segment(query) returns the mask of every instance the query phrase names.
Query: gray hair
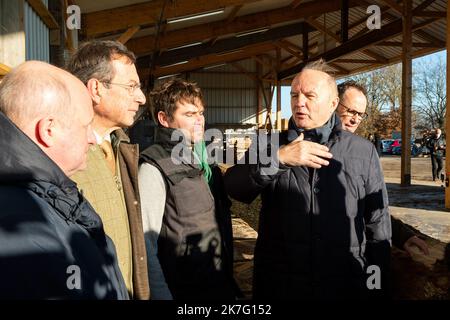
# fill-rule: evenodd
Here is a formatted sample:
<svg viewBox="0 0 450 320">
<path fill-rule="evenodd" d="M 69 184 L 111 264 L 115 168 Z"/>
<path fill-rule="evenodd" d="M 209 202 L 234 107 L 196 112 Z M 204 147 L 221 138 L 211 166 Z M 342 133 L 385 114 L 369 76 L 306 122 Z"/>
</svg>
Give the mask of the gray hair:
<svg viewBox="0 0 450 320">
<path fill-rule="evenodd" d="M 336 79 L 331 71 L 332 70 L 330 66 L 321 58 L 321 59 L 310 62 L 306 64 L 303 68 L 301 72 L 305 71 L 306 70 L 310 70 L 319 71 L 324 73 L 327 74 L 328 78 L 328 82 L 332 90 L 335 97 L 339 96 L 338 95 L 338 91 L 336 83 Z"/>
<path fill-rule="evenodd" d="M 67 112 L 67 107 L 71 105 L 71 99 L 69 89 L 61 78 L 49 72 L 48 73 L 42 72 L 42 69 L 28 67 L 22 65 L 13 70 L 5 76 L 0 84 L 0 110 L 20 128 L 22 128 L 31 120 L 41 116 L 54 115 L 66 125 L 70 118 L 70 112 Z"/>
<path fill-rule="evenodd" d="M 105 40 L 92 40 L 82 44 L 72 56 L 66 67 L 67 70 L 81 80 L 86 85 L 89 80 L 90 79 L 94 78 L 106 83 L 111 81 L 114 77 L 115 71 L 111 63 L 111 61 L 126 57 L 129 63 L 133 64 L 136 62 L 136 58 L 133 52 L 129 51 L 123 44 L 117 41 Z"/>
</svg>

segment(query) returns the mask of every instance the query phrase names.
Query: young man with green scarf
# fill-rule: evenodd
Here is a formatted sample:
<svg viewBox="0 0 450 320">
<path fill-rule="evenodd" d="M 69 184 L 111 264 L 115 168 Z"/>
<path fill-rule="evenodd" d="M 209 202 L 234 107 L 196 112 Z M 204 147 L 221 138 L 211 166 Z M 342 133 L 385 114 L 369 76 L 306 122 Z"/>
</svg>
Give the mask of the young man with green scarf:
<svg viewBox="0 0 450 320">
<path fill-rule="evenodd" d="M 179 79 L 172 79 L 162 84 L 152 92 L 150 99 L 154 118 L 158 125 L 155 135 L 155 143 L 140 154 L 139 187 L 142 204 L 143 223 L 148 257 L 149 275 L 153 299 L 202 300 L 229 300 L 234 298 L 232 266 L 231 222 L 229 214 L 226 209 L 228 199 L 221 190 L 221 175 L 213 176 L 213 171 L 209 165 L 204 139 L 204 105 L 200 89 L 196 84 Z"/>
</svg>

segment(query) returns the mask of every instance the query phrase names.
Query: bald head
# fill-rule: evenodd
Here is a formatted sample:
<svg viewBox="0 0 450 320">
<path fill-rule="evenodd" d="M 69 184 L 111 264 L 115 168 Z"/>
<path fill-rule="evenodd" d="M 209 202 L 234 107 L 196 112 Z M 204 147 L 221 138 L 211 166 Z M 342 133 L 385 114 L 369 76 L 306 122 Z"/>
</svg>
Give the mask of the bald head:
<svg viewBox="0 0 450 320">
<path fill-rule="evenodd" d="M 68 72 L 46 63 L 37 61 L 28 61 L 13 69 L 3 80 L 0 84 L 0 110 L 28 136 L 69 176 L 85 165 L 85 155 L 88 149 L 88 145 L 95 141 L 90 126 L 93 116 L 92 101 L 86 88 L 82 82 Z"/>
<path fill-rule="evenodd" d="M 35 120 L 48 115 L 53 115 L 58 117 L 62 121 L 67 122 L 70 116 L 76 114 L 78 110 L 67 110 L 67 107 L 71 105 L 71 100 L 75 94 L 81 94 L 88 98 L 88 94 L 82 83 L 75 77 L 63 70 L 46 63 L 38 61 L 28 61 L 15 68 L 5 77 L 0 85 L 0 110 L 20 128 L 23 130 Z"/>
</svg>

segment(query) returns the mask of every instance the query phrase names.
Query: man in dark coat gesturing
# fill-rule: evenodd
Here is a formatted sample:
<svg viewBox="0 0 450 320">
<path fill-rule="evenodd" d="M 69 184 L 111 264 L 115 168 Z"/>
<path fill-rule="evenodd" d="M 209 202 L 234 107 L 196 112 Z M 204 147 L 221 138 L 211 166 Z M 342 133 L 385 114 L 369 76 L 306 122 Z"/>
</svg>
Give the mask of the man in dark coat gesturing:
<svg viewBox="0 0 450 320">
<path fill-rule="evenodd" d="M 322 60 L 308 65 L 294 78 L 291 88 L 291 101 L 292 115 L 287 132 L 280 135 L 279 149 L 273 136 L 270 144 L 272 161 L 268 164 L 238 165 L 228 170 L 225 180 L 228 192 L 235 199 L 249 203 L 261 192 L 262 206 L 254 258 L 254 299 L 361 299 L 373 294 L 378 297 L 387 290 L 391 234 L 391 228 L 387 194 L 378 156 L 374 146 L 366 140 L 343 130 L 338 116 L 334 113 L 339 101 L 335 79 L 324 71 L 328 68 Z"/>
</svg>

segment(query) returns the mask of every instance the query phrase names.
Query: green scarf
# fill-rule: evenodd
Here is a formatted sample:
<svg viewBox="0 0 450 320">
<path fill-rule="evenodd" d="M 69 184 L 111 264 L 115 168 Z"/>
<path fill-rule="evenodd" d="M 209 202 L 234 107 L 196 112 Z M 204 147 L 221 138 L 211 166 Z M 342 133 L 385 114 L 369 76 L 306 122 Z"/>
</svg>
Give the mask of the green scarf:
<svg viewBox="0 0 450 320">
<path fill-rule="evenodd" d="M 194 145 L 194 154 L 199 162 L 199 166 L 202 171 L 203 169 L 203 175 L 206 180 L 210 186 L 212 183 L 212 172 L 210 167 L 208 163 L 208 157 L 205 142 L 204 140 L 203 140 L 195 144 Z"/>
</svg>

